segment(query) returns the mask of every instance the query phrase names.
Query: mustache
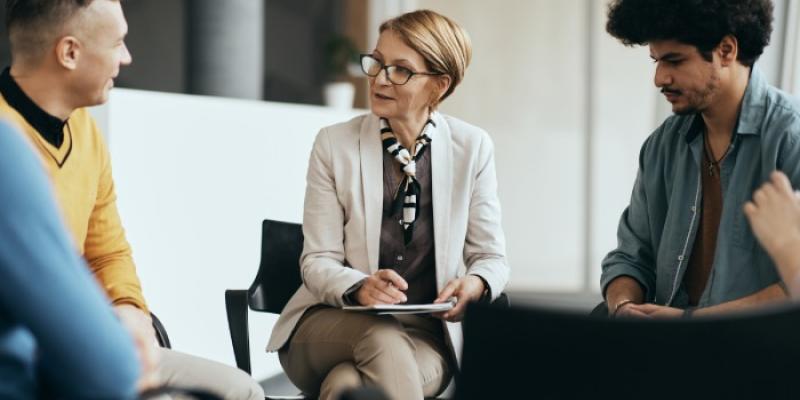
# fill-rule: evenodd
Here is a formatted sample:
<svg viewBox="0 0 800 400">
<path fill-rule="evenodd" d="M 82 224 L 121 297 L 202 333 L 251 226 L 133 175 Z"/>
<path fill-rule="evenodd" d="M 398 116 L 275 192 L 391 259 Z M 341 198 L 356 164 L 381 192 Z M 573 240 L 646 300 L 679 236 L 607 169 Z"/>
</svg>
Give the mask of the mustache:
<svg viewBox="0 0 800 400">
<path fill-rule="evenodd" d="M 683 93 L 679 90 L 673 89 L 668 87 L 664 87 L 659 91 L 663 94 L 681 95 Z"/>
</svg>

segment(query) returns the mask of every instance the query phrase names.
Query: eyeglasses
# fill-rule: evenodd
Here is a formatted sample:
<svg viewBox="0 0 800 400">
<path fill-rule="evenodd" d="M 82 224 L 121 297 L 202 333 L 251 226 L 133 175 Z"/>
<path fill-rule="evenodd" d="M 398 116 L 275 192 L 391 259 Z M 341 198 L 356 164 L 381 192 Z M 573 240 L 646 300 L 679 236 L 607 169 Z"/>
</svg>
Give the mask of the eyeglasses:
<svg viewBox="0 0 800 400">
<path fill-rule="evenodd" d="M 419 72 L 413 71 L 405 67 L 394 65 L 385 65 L 371 54 L 362 54 L 360 58 L 362 71 L 366 75 L 370 77 L 376 77 L 380 74 L 381 70 L 385 71 L 387 79 L 394 85 L 404 85 L 415 75 L 421 75 L 434 76 L 443 75 L 442 73 L 424 72 Z"/>
</svg>

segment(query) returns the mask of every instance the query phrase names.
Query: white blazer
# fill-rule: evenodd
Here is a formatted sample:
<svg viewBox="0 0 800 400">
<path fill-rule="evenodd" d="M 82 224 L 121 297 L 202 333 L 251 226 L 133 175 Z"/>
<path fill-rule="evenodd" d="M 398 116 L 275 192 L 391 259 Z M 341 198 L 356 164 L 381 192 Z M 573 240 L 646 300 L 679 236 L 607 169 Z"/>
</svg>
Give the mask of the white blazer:
<svg viewBox="0 0 800 400">
<path fill-rule="evenodd" d="M 322 303 L 337 307 L 343 306 L 343 295 L 347 289 L 378 269 L 380 231 L 383 202 L 383 153 L 378 116 L 368 114 L 322 129 L 315 139 L 308 166 L 303 223 L 305 241 L 300 263 L 303 284 L 288 302 L 272 332 L 266 351 L 277 351 L 286 343 L 299 319 L 310 306 Z M 496 298 L 504 289 L 508 281 L 509 269 L 505 255 L 505 240 L 502 228 L 492 141 L 486 131 L 449 116 L 434 113 L 432 117 L 436 125 L 427 131 L 431 139 L 431 166 L 437 287 L 440 292 L 449 281 L 466 273 L 478 275 L 488 283 L 492 297 Z M 459 362 L 462 344 L 461 324 L 446 322 L 445 326 L 451 348 Z"/>
</svg>

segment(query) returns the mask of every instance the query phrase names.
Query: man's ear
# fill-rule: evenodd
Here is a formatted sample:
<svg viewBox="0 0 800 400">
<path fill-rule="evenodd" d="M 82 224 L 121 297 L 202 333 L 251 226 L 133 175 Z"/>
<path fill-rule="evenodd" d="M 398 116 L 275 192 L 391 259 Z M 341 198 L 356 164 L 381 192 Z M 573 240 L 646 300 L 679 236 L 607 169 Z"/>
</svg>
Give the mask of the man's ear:
<svg viewBox="0 0 800 400">
<path fill-rule="evenodd" d="M 63 67 L 69 70 L 73 70 L 77 67 L 81 52 L 81 43 L 75 36 L 64 36 L 58 40 L 55 49 L 57 62 Z"/>
<path fill-rule="evenodd" d="M 726 35 L 720 42 L 716 50 L 720 58 L 721 66 L 728 66 L 732 64 L 737 61 L 738 55 L 738 41 L 735 36 L 731 35 Z"/>
</svg>

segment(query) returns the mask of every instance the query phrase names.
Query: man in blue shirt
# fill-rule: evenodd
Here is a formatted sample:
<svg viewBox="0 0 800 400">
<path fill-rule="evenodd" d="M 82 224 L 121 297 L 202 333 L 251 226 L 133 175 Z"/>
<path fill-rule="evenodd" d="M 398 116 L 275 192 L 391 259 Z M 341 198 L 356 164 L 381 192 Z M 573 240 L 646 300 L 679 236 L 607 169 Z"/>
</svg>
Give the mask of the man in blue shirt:
<svg viewBox="0 0 800 400">
<path fill-rule="evenodd" d="M 609 7 L 607 31 L 627 45 L 649 45 L 651 57 L 656 64 L 655 83 L 671 104 L 674 113 L 643 144 L 639 159 L 639 169 L 629 207 L 623 212 L 618 231 L 619 244 L 603 261 L 601 283 L 610 315 L 644 317 L 672 317 L 726 312 L 783 300 L 787 296 L 774 264 L 757 242 L 743 212 L 743 207 L 755 189 L 766 181 L 773 170 L 782 170 L 796 186 L 800 183 L 800 114 L 793 99 L 768 84 L 755 63 L 768 43 L 772 28 L 772 2 L 767 0 L 615 0 Z"/>
<path fill-rule="evenodd" d="M 5 123 L 0 123 L 0 399 L 30 399 L 46 397 L 85 399 L 134 399 L 140 368 L 131 337 L 118 321 L 84 263 L 75 250 L 56 207 L 51 188 L 40 161 L 24 138 Z"/>
</svg>

